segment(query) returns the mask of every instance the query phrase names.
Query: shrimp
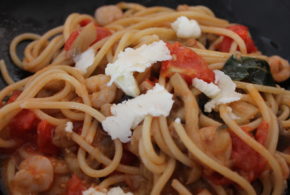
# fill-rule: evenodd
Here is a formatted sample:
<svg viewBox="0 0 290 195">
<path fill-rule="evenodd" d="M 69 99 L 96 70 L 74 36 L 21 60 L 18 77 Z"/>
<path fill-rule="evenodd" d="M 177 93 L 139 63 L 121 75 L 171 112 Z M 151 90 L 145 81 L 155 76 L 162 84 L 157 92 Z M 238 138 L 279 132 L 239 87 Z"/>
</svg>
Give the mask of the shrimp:
<svg viewBox="0 0 290 195">
<path fill-rule="evenodd" d="M 33 155 L 24 160 L 20 165 L 18 171 L 15 175 L 12 181 L 13 189 L 16 193 L 17 194 L 22 194 L 35 193 L 42 192 L 49 189 L 53 181 L 54 173 L 53 165 L 49 159 L 43 156 L 39 155 Z"/>
<path fill-rule="evenodd" d="M 290 76 L 290 66 L 288 61 L 278 56 L 271 56 L 268 61 L 269 63 L 272 75 L 275 81 L 280 82 L 287 80 Z"/>
<path fill-rule="evenodd" d="M 201 146 L 206 153 L 224 165 L 228 165 L 229 163 L 230 156 L 231 152 L 231 138 L 227 130 L 223 129 L 217 129 L 220 127 L 209 126 L 208 127 L 204 127 L 199 130 L 199 135 L 201 139 Z"/>
<path fill-rule="evenodd" d="M 106 5 L 108 6 L 103 6 L 96 9 L 95 13 L 95 17 L 98 23 L 102 25 L 105 25 L 110 23 L 122 17 L 123 15 L 123 14 L 122 10 L 118 7 L 114 5 Z"/>
<path fill-rule="evenodd" d="M 107 85 L 110 79 L 108 76 L 102 74 L 98 74 L 100 75 L 93 76 L 87 79 L 86 81 L 86 85 L 88 89 L 92 94 L 91 95 L 91 99 L 93 107 L 98 108 L 107 103 L 111 103 L 114 101 L 116 94 L 116 86 L 113 84 L 110 86 Z"/>
</svg>

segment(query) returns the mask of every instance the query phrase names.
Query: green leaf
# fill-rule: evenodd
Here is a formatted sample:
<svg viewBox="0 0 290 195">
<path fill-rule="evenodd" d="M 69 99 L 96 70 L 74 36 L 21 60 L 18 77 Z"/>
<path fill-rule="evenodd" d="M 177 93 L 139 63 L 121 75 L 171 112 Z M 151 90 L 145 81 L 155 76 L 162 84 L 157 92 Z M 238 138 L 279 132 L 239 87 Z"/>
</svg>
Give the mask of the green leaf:
<svg viewBox="0 0 290 195">
<path fill-rule="evenodd" d="M 265 85 L 271 86 L 275 86 L 275 83 L 272 77 L 269 65 L 265 60 L 256 59 L 256 58 L 245 57 L 241 57 L 240 59 L 236 58 L 232 55 L 227 61 L 224 66 L 222 70 L 225 74 L 229 75 L 233 80 L 249 82 L 251 83 Z"/>
</svg>

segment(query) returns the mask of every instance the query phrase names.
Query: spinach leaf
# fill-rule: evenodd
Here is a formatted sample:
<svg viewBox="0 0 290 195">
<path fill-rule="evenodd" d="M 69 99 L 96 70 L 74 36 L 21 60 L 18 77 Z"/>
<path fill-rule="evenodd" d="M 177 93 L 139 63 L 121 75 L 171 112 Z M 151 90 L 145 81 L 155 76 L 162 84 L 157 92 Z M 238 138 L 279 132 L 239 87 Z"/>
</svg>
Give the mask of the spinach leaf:
<svg viewBox="0 0 290 195">
<path fill-rule="evenodd" d="M 271 86 L 275 86 L 275 82 L 272 77 L 269 65 L 265 60 L 262 60 L 254 58 L 246 57 L 242 57 L 239 59 L 233 56 L 231 56 L 227 61 L 224 66 L 222 70 L 225 74 L 229 75 L 233 80 L 249 82 L 251 83 L 265 85 Z"/>
</svg>

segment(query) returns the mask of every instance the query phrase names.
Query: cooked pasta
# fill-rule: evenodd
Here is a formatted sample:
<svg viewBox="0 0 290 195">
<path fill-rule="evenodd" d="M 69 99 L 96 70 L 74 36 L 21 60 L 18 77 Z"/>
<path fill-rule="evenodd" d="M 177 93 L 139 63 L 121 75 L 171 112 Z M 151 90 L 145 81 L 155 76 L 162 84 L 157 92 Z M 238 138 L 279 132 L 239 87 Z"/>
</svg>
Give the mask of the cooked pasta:
<svg viewBox="0 0 290 195">
<path fill-rule="evenodd" d="M 277 82 L 286 81 L 290 76 L 289 62 L 277 56 L 265 56 L 256 47 L 247 28 L 216 17 L 208 7 L 180 5 L 175 9 L 164 7 L 146 7 L 139 4 L 122 2 L 117 4 L 97 8 L 95 16 L 75 13 L 68 16 L 63 25 L 50 30 L 42 35 L 29 33 L 21 34 L 13 39 L 10 46 L 10 56 L 15 65 L 34 74 L 20 81 L 14 81 L 7 70 L 5 62 L 0 60 L 0 69 L 7 86 L 0 91 L 0 149 L 7 160 L 3 166 L 3 179 L 10 194 L 149 194 L 153 195 L 164 194 L 246 194 L 281 195 L 285 189 L 289 174 L 290 156 L 290 117 L 290 92 L 280 87 Z M 24 48 L 24 58 L 20 59 L 16 51 L 19 44 L 27 39 L 31 42 Z"/>
</svg>

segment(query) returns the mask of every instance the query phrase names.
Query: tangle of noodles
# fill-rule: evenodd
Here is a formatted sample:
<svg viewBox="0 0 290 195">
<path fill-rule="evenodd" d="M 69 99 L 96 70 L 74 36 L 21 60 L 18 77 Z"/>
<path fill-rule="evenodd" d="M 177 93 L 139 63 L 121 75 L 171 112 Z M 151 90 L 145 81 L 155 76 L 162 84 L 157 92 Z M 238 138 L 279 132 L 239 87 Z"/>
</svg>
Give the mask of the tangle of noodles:
<svg viewBox="0 0 290 195">
<path fill-rule="evenodd" d="M 19 35 L 12 40 L 10 47 L 10 56 L 15 65 L 34 74 L 17 82 L 10 76 L 4 61 L 0 59 L 0 69 L 7 86 L 0 91 L 0 149 L 7 160 L 3 167 L 3 178 L 8 191 L 12 194 L 81 194 L 90 189 L 105 194 L 114 187 L 119 187 L 125 192 L 156 195 L 161 194 L 246 194 L 281 195 L 285 189 L 289 174 L 290 156 L 290 92 L 278 86 L 268 86 L 239 81 L 233 81 L 242 95 L 240 100 L 232 103 L 218 105 L 211 114 L 203 112 L 204 97 L 201 92 L 185 79 L 182 72 L 164 76 L 160 69 L 161 63 L 155 63 L 143 72 L 133 73 L 142 94 L 153 87 L 153 82 L 157 82 L 173 95 L 174 104 L 168 117 L 147 115 L 137 127 L 133 128 L 131 140 L 127 143 L 122 143 L 118 138 L 113 140 L 103 129 L 101 124 L 111 113 L 111 106 L 129 98 L 115 84 L 108 86 L 109 77 L 105 73 L 106 65 L 115 61 L 119 53 L 129 47 L 135 48 L 161 40 L 168 43 L 178 42 L 183 46 L 189 48 L 204 60 L 210 70 L 222 70 L 226 61 L 233 55 L 256 58 L 268 62 L 274 80 L 280 82 L 288 79 L 290 75 L 289 62 L 277 56 L 267 57 L 257 50 L 249 47 L 249 43 L 237 32 L 230 28 L 234 25 L 223 19 L 217 18 L 208 7 L 180 5 L 175 9 L 164 7 L 145 7 L 139 4 L 122 2 L 114 5 L 97 8 L 95 16 L 76 13 L 69 15 L 63 25 L 50 30 L 42 35 L 27 33 Z M 199 38 L 178 38 L 170 24 L 181 16 L 198 21 L 202 33 Z M 76 56 L 91 48 L 95 54 L 92 62 L 85 73 L 75 68 Z M 27 39 L 31 42 L 24 48 L 24 58 L 20 59 L 16 51 L 19 44 Z M 227 51 L 219 48 L 226 38 L 230 40 Z M 237 117 L 232 117 L 233 112 Z"/>
</svg>

